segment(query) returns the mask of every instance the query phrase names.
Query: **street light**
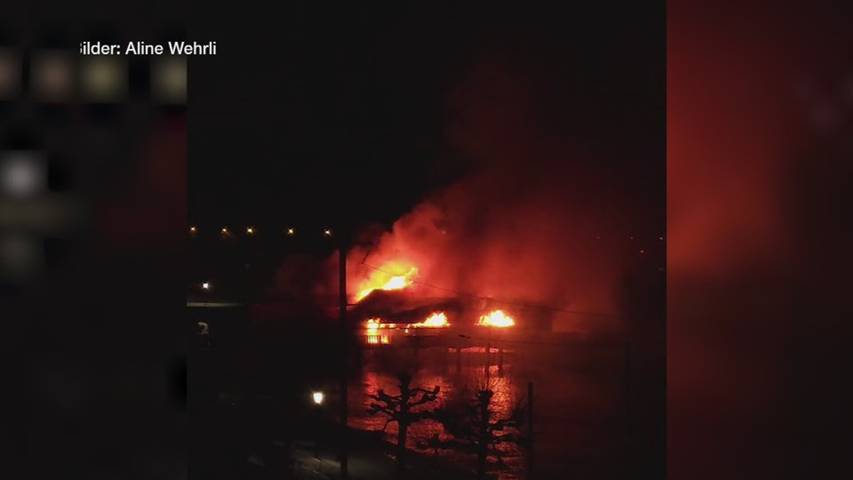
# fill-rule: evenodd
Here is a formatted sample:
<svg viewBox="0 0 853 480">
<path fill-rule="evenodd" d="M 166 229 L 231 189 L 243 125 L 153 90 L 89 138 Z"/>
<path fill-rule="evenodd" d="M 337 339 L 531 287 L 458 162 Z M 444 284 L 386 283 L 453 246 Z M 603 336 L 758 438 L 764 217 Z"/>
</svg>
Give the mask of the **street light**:
<svg viewBox="0 0 853 480">
<path fill-rule="evenodd" d="M 210 282 L 204 282 L 201 284 L 201 288 L 204 290 L 209 290 L 211 289 L 211 285 Z"/>
<path fill-rule="evenodd" d="M 295 229 L 291 227 L 287 229 L 287 234 L 288 236 L 292 236 L 295 235 Z"/>
<path fill-rule="evenodd" d="M 331 229 L 327 228 L 323 230 L 323 234 L 328 237 L 331 237 L 332 233 Z"/>
<path fill-rule="evenodd" d="M 324 393 L 321 391 L 315 391 L 313 392 L 312 393 L 312 399 L 313 403 L 317 405 L 321 405 L 324 401 Z"/>
</svg>

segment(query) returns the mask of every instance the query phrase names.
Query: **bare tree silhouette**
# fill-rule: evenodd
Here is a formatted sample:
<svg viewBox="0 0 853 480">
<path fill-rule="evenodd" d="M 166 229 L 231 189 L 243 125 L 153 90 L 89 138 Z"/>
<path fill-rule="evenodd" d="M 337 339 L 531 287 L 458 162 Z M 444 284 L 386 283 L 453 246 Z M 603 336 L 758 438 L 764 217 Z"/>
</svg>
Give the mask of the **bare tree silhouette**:
<svg viewBox="0 0 853 480">
<path fill-rule="evenodd" d="M 461 452 L 475 454 L 477 458 L 477 478 L 484 478 L 489 457 L 494 457 L 500 465 L 504 466 L 503 459 L 506 452 L 500 448 L 505 444 L 522 445 L 526 441 L 520 430 L 524 422 L 525 408 L 521 403 L 517 403 L 508 415 L 501 417 L 495 412 L 493 406 L 494 390 L 486 386 L 477 390 L 473 395 L 469 393 L 460 397 L 458 401 L 450 403 L 435 413 L 435 419 L 442 423 L 446 432 L 453 436 L 450 440 L 442 440 L 436 435 L 421 445 L 425 448 L 442 449 L 453 449 Z"/>
<path fill-rule="evenodd" d="M 398 466 L 402 466 L 406 450 L 406 443 L 409 426 L 419 421 L 427 419 L 434 418 L 434 410 L 417 408 L 436 401 L 440 391 L 440 387 L 436 385 L 432 390 L 411 387 L 412 377 L 409 373 L 401 373 L 397 376 L 400 393 L 396 395 L 388 394 L 383 390 L 379 390 L 376 395 L 368 395 L 373 401 L 368 408 L 368 413 L 372 415 L 383 415 L 387 417 L 383 430 L 387 428 L 390 423 L 397 422 L 398 426 L 398 438 L 397 442 L 398 450 Z"/>
</svg>

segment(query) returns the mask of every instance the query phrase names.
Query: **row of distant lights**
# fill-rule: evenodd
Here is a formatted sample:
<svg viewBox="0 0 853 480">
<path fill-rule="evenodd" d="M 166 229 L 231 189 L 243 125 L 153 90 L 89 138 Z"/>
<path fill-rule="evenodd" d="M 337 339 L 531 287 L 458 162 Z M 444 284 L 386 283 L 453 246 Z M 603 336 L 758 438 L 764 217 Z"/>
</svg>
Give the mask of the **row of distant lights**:
<svg viewBox="0 0 853 480">
<path fill-rule="evenodd" d="M 212 283 L 208 281 L 205 281 L 200 284 L 201 289 L 210 292 L 213 288 Z M 256 229 L 252 226 L 247 226 L 245 229 L 245 234 L 250 237 L 255 235 Z M 227 227 L 222 227 L 219 232 L 221 236 L 226 237 L 231 235 L 231 230 Z M 296 228 L 290 227 L 285 230 L 286 236 L 296 236 Z M 330 228 L 324 228 L 322 231 L 323 236 L 330 237 L 334 234 Z M 197 226 L 189 226 L 189 233 L 193 235 L 197 234 L 199 230 Z M 322 403 L 322 398 L 317 404 Z"/>
<path fill-rule="evenodd" d="M 201 289 L 208 292 L 212 290 L 214 285 L 209 281 L 205 281 L 200 284 Z M 231 230 L 227 227 L 222 227 L 219 232 L 221 236 L 226 237 L 231 235 Z M 244 233 L 248 236 L 254 236 L 256 232 L 255 228 L 252 226 L 247 226 Z M 324 228 L 321 233 L 326 237 L 330 237 L 334 234 L 330 228 Z M 289 227 L 285 231 L 288 236 L 295 236 L 296 232 L 295 228 Z M 198 233 L 198 226 L 189 226 L 189 232 L 192 236 Z M 322 403 L 322 396 L 318 402 L 315 396 L 315 403 Z"/>
<path fill-rule="evenodd" d="M 252 236 L 256 234 L 256 229 L 252 226 L 247 226 L 244 231 L 247 236 Z M 231 230 L 227 227 L 222 227 L 219 232 L 221 236 L 228 236 L 232 234 Z M 290 227 L 285 230 L 286 235 L 291 236 L 295 236 L 296 232 L 295 228 Z M 326 228 L 321 231 L 324 236 L 331 237 L 333 233 L 330 228 Z M 197 226 L 189 226 L 189 233 L 193 235 L 197 234 L 199 230 Z"/>
<path fill-rule="evenodd" d="M 253 226 L 246 226 L 245 231 L 246 235 L 251 236 L 255 235 L 256 231 Z M 224 236 L 231 235 L 231 230 L 225 226 L 220 229 L 220 234 Z M 291 227 L 286 229 L 285 233 L 289 236 L 294 236 L 296 232 L 295 228 Z M 326 228 L 321 231 L 324 236 L 332 236 L 332 229 Z M 189 226 L 189 232 L 194 235 L 198 233 L 198 227 L 194 226 Z M 662 235 L 658 237 L 658 241 L 663 241 L 664 237 Z M 636 238 L 630 235 L 629 239 L 633 240 Z M 645 250 L 640 250 L 640 253 L 645 253 Z M 600 235 L 595 238 L 600 239 Z"/>
</svg>

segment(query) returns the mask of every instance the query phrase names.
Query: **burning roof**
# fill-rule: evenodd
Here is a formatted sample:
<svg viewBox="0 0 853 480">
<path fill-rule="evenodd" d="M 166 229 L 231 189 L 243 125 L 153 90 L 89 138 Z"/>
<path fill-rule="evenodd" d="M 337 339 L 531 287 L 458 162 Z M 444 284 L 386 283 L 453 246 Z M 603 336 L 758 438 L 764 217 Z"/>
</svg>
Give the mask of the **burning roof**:
<svg viewBox="0 0 853 480">
<path fill-rule="evenodd" d="M 350 313 L 357 319 L 381 318 L 389 322 L 411 324 L 426 321 L 434 312 L 443 312 L 451 317 L 460 313 L 464 308 L 464 303 L 457 298 L 429 298 L 419 296 L 412 292 L 404 290 L 374 290 L 354 306 Z"/>
<path fill-rule="evenodd" d="M 414 277 L 418 274 L 418 269 L 414 266 L 406 264 L 402 262 L 392 262 L 385 266 L 383 270 L 376 270 L 372 271 L 369 277 L 360 284 L 355 298 L 357 302 L 362 300 L 375 291 L 391 291 L 404 289 L 412 285 Z"/>
<path fill-rule="evenodd" d="M 353 320 L 363 323 L 370 319 L 382 324 L 391 324 L 405 328 L 433 327 L 437 328 L 450 326 L 463 329 L 481 327 L 535 329 L 543 332 L 551 330 L 551 322 L 552 312 L 533 307 L 523 306 L 508 306 L 503 303 L 482 298 L 460 297 L 426 297 L 419 295 L 419 291 L 408 289 L 399 290 L 374 290 L 361 301 L 353 305 L 350 314 Z"/>
</svg>

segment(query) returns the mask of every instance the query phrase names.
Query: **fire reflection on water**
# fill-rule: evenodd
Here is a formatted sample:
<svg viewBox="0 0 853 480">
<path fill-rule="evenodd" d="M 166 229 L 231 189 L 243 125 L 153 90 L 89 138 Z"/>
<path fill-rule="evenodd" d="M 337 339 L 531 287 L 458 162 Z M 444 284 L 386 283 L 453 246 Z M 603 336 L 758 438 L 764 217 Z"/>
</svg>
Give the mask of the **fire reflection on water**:
<svg viewBox="0 0 853 480">
<path fill-rule="evenodd" d="M 413 377 L 412 386 L 430 390 L 436 386 L 441 387 L 437 402 L 419 409 L 433 409 L 443 407 L 448 401 L 457 400 L 460 395 L 472 400 L 475 392 L 488 386 L 494 393 L 491 409 L 497 417 L 509 416 L 520 397 L 518 389 L 510 376 L 498 376 L 497 366 L 492 365 L 490 374 L 486 377 L 483 366 L 466 365 L 459 370 L 450 369 L 446 372 L 437 372 L 432 369 L 420 369 Z M 391 394 L 399 394 L 399 383 L 394 373 L 369 364 L 362 373 L 360 381 L 352 386 L 350 426 L 361 429 L 379 431 L 385 428 L 385 439 L 391 443 L 396 443 L 397 426 L 394 422 L 386 425 L 386 417 L 368 415 L 366 411 L 371 402 L 369 395 L 374 395 L 381 389 Z M 418 444 L 431 438 L 436 435 L 443 439 L 449 438 L 441 424 L 432 420 L 424 420 L 409 427 L 408 448 L 425 453 L 432 451 L 420 448 Z M 443 453 L 447 455 L 452 455 L 451 451 Z"/>
<path fill-rule="evenodd" d="M 510 348 L 502 353 L 494 345 L 489 356 L 481 345 L 446 351 L 435 348 L 416 351 L 398 344 L 392 339 L 387 348 L 367 349 L 350 388 L 350 425 L 358 429 L 381 431 L 385 425 L 385 418 L 367 415 L 368 395 L 383 389 L 392 394 L 399 393 L 395 373 L 402 367 L 415 372 L 412 386 L 430 389 L 437 385 L 441 388 L 437 405 L 446 405 L 466 393 L 471 394 L 487 382 L 495 393 L 491 408 L 496 417 L 509 415 L 518 402 L 526 400 L 528 381 L 535 384 L 536 467 L 548 472 L 563 471 L 583 465 L 597 469 L 618 469 L 624 453 L 625 392 L 624 377 L 624 349 L 619 346 L 595 346 L 561 345 L 538 345 L 533 349 Z M 469 454 L 460 454 L 447 450 L 434 451 L 418 449 L 418 442 L 427 440 L 437 434 L 445 439 L 443 426 L 435 422 L 426 421 L 410 426 L 407 447 L 425 454 L 434 454 L 455 464 L 476 469 L 476 459 Z M 526 478 L 523 452 L 513 452 L 504 459 L 510 468 L 498 475 L 498 479 Z M 390 424 L 383 435 L 391 445 L 396 443 L 397 425 Z M 487 356 L 491 367 L 485 370 Z"/>
</svg>

